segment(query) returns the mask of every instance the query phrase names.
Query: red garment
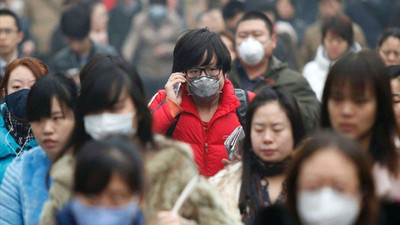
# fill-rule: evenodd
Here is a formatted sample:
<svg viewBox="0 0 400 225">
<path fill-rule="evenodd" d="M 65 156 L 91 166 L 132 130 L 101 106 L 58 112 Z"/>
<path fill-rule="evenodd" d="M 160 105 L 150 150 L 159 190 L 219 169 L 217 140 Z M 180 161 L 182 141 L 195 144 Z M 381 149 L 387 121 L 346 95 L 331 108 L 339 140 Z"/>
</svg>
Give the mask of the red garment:
<svg viewBox="0 0 400 225">
<path fill-rule="evenodd" d="M 183 110 L 173 134 L 171 138 L 190 144 L 194 153 L 195 161 L 199 168 L 200 174 L 208 177 L 212 176 L 225 167 L 221 159 L 228 159 L 227 153 L 224 146 L 224 142 L 227 138 L 240 123 L 236 113 L 236 108 L 241 104 L 234 93 L 234 88 L 231 82 L 225 78 L 225 84 L 222 90 L 221 103 L 219 107 L 208 124 L 202 122 L 192 99 L 188 94 L 183 85 L 182 87 L 183 93 L 181 107 Z M 159 90 L 150 103 L 150 109 L 152 112 L 154 124 L 153 125 L 153 131 L 158 133 L 165 134 L 168 129 L 175 121 L 165 100 L 166 96 L 165 90 Z M 248 92 L 250 101 L 255 97 L 254 93 Z M 207 127 L 203 128 L 205 124 Z"/>
</svg>

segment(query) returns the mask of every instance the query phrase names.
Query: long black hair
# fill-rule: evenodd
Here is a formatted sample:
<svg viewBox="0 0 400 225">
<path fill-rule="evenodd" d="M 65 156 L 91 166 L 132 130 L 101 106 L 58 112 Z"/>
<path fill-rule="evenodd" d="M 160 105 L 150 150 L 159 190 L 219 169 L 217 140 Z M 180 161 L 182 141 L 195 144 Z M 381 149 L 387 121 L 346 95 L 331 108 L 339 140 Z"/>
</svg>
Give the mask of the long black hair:
<svg viewBox="0 0 400 225">
<path fill-rule="evenodd" d="M 256 96 L 249 105 L 246 116 L 245 137 L 242 155 L 243 157 L 242 161 L 243 165 L 242 178 L 242 182 L 239 199 L 239 209 L 244 216 L 243 220 L 247 221 L 256 214 L 259 209 L 258 204 L 261 200 L 256 197 L 251 188 L 251 185 L 256 185 L 257 190 L 261 190 L 260 182 L 255 182 L 255 164 L 257 156 L 255 154 L 252 149 L 251 134 L 251 126 L 255 111 L 266 104 L 275 101 L 279 104 L 286 114 L 291 124 L 293 140 L 295 148 L 305 134 L 305 130 L 299 107 L 295 99 L 291 94 L 281 87 L 277 86 L 272 86 L 263 89 L 258 92 Z"/>
</svg>

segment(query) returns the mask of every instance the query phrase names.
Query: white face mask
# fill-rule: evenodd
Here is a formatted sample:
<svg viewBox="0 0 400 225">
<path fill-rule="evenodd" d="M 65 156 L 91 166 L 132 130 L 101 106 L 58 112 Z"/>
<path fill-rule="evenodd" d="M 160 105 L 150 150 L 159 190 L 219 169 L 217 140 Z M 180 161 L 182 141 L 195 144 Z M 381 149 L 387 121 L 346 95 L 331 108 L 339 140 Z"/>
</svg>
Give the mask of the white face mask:
<svg viewBox="0 0 400 225">
<path fill-rule="evenodd" d="M 239 56 L 246 64 L 251 65 L 255 65 L 259 63 L 264 57 L 264 47 L 262 43 L 250 37 L 246 39 L 240 44 L 238 48 Z"/>
<path fill-rule="evenodd" d="M 132 127 L 133 121 L 136 111 L 132 113 L 124 114 L 114 114 L 106 113 L 95 115 L 84 116 L 84 126 L 85 130 L 92 138 L 96 140 L 100 140 L 109 135 L 116 134 L 120 134 L 131 135 L 136 133 L 136 129 Z"/>
<path fill-rule="evenodd" d="M 301 222 L 305 225 L 352 225 L 357 220 L 360 210 L 360 201 L 359 199 L 340 192 L 328 187 L 326 187 L 321 189 L 312 191 L 303 191 L 298 194 L 298 199 L 297 208 Z"/>
</svg>

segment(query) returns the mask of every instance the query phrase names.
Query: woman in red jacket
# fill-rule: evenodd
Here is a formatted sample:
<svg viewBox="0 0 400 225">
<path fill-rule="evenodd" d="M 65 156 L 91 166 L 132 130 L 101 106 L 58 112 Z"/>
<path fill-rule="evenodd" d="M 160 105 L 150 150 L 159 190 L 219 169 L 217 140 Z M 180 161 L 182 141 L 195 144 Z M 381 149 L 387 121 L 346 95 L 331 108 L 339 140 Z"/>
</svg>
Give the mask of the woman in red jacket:
<svg viewBox="0 0 400 225">
<path fill-rule="evenodd" d="M 217 35 L 205 29 L 195 29 L 187 32 L 179 39 L 175 47 L 172 73 L 165 86 L 165 90 L 160 90 L 152 99 L 149 104 L 154 120 L 153 130 L 158 133 L 167 134 L 174 139 L 190 144 L 194 153 L 195 159 L 201 174 L 207 177 L 214 175 L 225 166 L 221 161 L 228 158 L 224 145 L 226 138 L 233 132 L 235 128 L 241 125 L 236 110 L 241 104 L 235 94 L 233 84 L 225 77 L 230 69 L 231 58 L 228 49 Z M 250 99 L 255 96 L 251 93 L 247 93 Z"/>
</svg>

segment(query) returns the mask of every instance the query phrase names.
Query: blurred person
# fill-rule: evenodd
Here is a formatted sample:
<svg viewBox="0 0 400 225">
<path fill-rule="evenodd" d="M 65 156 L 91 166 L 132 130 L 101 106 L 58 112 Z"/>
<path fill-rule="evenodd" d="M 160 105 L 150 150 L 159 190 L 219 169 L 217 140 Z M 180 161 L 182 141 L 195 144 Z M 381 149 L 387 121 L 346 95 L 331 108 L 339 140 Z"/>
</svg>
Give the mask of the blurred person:
<svg viewBox="0 0 400 225">
<path fill-rule="evenodd" d="M 118 0 L 116 7 L 110 11 L 110 15 L 108 23 L 108 34 L 110 45 L 117 49 L 121 54 L 122 50 L 122 46 L 125 41 L 130 29 L 131 29 L 132 25 L 133 18 L 142 10 L 142 2 L 139 0 Z"/>
<path fill-rule="evenodd" d="M 354 0 L 356 1 L 349 2 L 346 7 L 345 12 L 353 21 L 361 27 L 365 35 L 366 40 L 369 48 L 374 50 L 376 47 L 376 41 L 379 35 L 386 26 L 388 25 L 389 19 L 393 12 L 394 7 L 394 0 L 384 0 L 386 1 L 378 0 Z"/>
<path fill-rule="evenodd" d="M 139 13 L 133 20 L 132 26 L 122 48 L 122 54 L 126 60 L 136 67 L 144 83 L 147 96 L 152 96 L 157 90 L 161 88 L 168 78 L 169 72 L 171 69 L 171 65 L 173 58 L 172 54 L 174 45 L 179 35 L 183 28 L 183 22 L 176 12 L 167 10 L 166 0 L 150 0 L 148 8 Z"/>
<path fill-rule="evenodd" d="M 185 142 L 191 145 L 200 174 L 210 178 L 225 166 L 222 160 L 228 158 L 224 143 L 225 139 L 242 123 L 236 111 L 241 104 L 235 93 L 233 85 L 226 77 L 230 69 L 231 59 L 227 48 L 218 35 L 206 29 L 188 30 L 178 41 L 174 50 L 174 61 L 171 75 L 163 90 L 159 90 L 153 97 L 149 104 L 154 121 L 153 131 L 172 137 L 172 139 Z M 242 91 L 249 101 L 254 97 L 253 93 Z"/>
<path fill-rule="evenodd" d="M 300 225 L 323 224 L 360 225 L 376 225 L 379 204 L 375 192 L 373 177 L 372 177 L 370 160 L 364 152 L 361 146 L 356 143 L 338 135 L 326 131 L 313 136 L 302 144 L 292 161 L 287 171 L 287 208 L 295 223 Z"/>
<path fill-rule="evenodd" d="M 219 33 L 219 36 L 228 49 L 229 52 L 231 57 L 231 61 L 233 61 L 237 58 L 234 43 L 234 35 L 227 31 L 222 31 L 224 32 Z"/>
<path fill-rule="evenodd" d="M 109 17 L 107 9 L 104 3 L 100 1 L 97 0 L 92 3 L 91 2 L 90 9 L 91 13 L 90 14 L 91 18 L 90 20 L 91 22 L 89 34 L 89 38 L 95 43 L 101 45 L 108 45 L 109 43 L 108 32 L 108 25 Z"/>
<path fill-rule="evenodd" d="M 278 15 L 277 21 L 280 21 L 278 20 L 289 22 L 295 30 L 296 38 L 293 38 L 292 43 L 296 46 L 298 46 L 302 41 L 303 36 L 306 26 L 305 22 L 296 15 L 296 4 L 294 0 L 276 0 L 276 2 L 275 2 Z"/>
<path fill-rule="evenodd" d="M 242 2 L 237 0 L 233 0 L 231 1 L 230 1 L 223 7 L 222 12 L 223 19 L 226 27 L 226 30 L 229 32 L 233 35 L 235 35 L 235 31 L 237 24 L 246 12 L 247 11 L 245 3 Z"/>
<path fill-rule="evenodd" d="M 286 64 L 281 62 L 272 54 L 276 46 L 276 33 L 274 32 L 272 23 L 264 13 L 260 12 L 247 12 L 237 26 L 235 37 L 235 44 L 238 55 L 238 59 L 233 62 L 232 67 L 232 71 L 228 74 L 228 78 L 232 83 L 235 88 L 241 88 L 254 92 L 268 85 L 274 84 L 284 87 L 295 96 L 300 105 L 303 120 L 307 131 L 313 130 L 317 126 L 319 106 L 317 98 L 304 77 L 299 73 L 288 68 Z"/>
<path fill-rule="evenodd" d="M 337 14 L 326 20 L 322 26 L 322 42 L 317 51 L 317 54 L 314 60 L 306 64 L 303 70 L 303 75 L 307 80 L 315 93 L 319 101 L 321 101 L 322 94 L 327 75 L 333 64 L 341 57 L 350 52 L 357 52 L 361 50 L 361 46 L 356 42 L 354 40 L 354 36 L 351 19 L 343 14 Z"/>
<path fill-rule="evenodd" d="M 74 175 L 74 196 L 56 216 L 57 225 L 69 225 L 73 224 L 86 225 L 92 224 L 101 225 L 140 225 L 145 224 L 143 216 L 139 207 L 139 201 L 143 193 L 145 184 L 143 168 L 143 163 L 138 151 L 137 147 L 132 144 L 125 138 L 116 136 L 100 141 L 91 141 L 85 144 L 76 156 L 76 167 Z"/>
<path fill-rule="evenodd" d="M 400 65 L 396 65 L 392 66 L 388 66 L 391 87 L 392 97 L 392 103 L 395 117 L 396 121 L 397 141 L 395 138 L 395 147 L 400 149 L 400 98 Z"/>
<path fill-rule="evenodd" d="M 62 74 L 52 75 L 42 77 L 33 85 L 28 97 L 27 104 L 27 120 L 31 125 L 32 131 L 39 146 L 25 153 L 21 156 L 16 158 L 7 169 L 0 190 L 0 223 L 5 225 L 10 224 L 20 225 L 27 224 L 38 224 L 43 205 L 49 196 L 48 193 L 47 173 L 50 166 L 57 156 L 63 149 L 67 148 L 71 151 L 69 144 L 75 128 L 75 118 L 77 114 L 77 89 L 73 80 L 67 78 Z"/>
<path fill-rule="evenodd" d="M 318 13 L 319 13 L 317 21 L 305 29 L 304 38 L 300 48 L 299 55 L 299 63 L 301 68 L 308 62 L 314 60 L 317 52 L 317 50 L 321 43 L 320 43 L 322 31 L 322 26 L 325 21 L 338 14 L 343 13 L 343 0 L 318 0 Z M 353 26 L 354 40 L 361 45 L 364 50 L 368 47 L 366 43 L 365 37 L 363 32 L 360 26 L 353 22 L 352 25 Z"/>
<path fill-rule="evenodd" d="M 6 68 L 11 62 L 18 58 L 22 57 L 22 53 L 18 50 L 18 44 L 23 40 L 24 34 L 21 30 L 20 22 L 18 16 L 10 10 L 6 9 L 0 9 L 0 80 L 3 78 Z"/>
<path fill-rule="evenodd" d="M 30 124 L 26 121 L 26 101 L 30 90 L 38 78 L 48 73 L 47 66 L 37 59 L 31 58 L 23 58 L 12 61 L 7 67 L 2 81 L 0 87 L 6 102 L 0 105 L 1 114 L 0 119 L 0 139 L 2 140 L 0 143 L 0 183 L 8 166 L 14 158 L 20 156 L 25 151 L 37 146 L 37 142 L 32 132 Z"/>
<path fill-rule="evenodd" d="M 266 87 L 259 91 L 254 99 L 249 105 L 246 117 L 246 124 L 248 124 L 245 131 L 246 135 L 241 153 L 243 158 L 241 162 L 228 166 L 213 177 L 210 178 L 210 183 L 216 187 L 229 206 L 230 213 L 242 219 L 245 224 L 252 224 L 255 214 L 264 207 L 279 204 L 284 204 L 286 197 L 285 177 L 284 172 L 287 165 L 291 160 L 291 156 L 305 132 L 298 105 L 294 97 L 289 94 L 283 87 Z"/>
<path fill-rule="evenodd" d="M 146 224 L 165 224 L 169 220 L 179 221 L 184 224 L 190 222 L 200 224 L 239 224 L 226 211 L 224 204 L 216 192 L 212 189 L 204 178 L 198 177 L 195 188 L 182 206 L 172 210 L 183 190 L 190 181 L 198 176 L 198 170 L 193 160 L 191 149 L 188 145 L 174 141 L 168 140 L 159 135 L 153 135 L 151 129 L 152 125 L 151 113 L 147 107 L 141 80 L 136 71 L 132 70 L 129 66 L 121 57 L 105 55 L 100 55 L 91 59 L 81 72 L 82 89 L 79 99 L 79 109 L 83 119 L 82 130 L 75 133 L 74 150 L 75 155 L 79 150 L 79 146 L 91 139 L 102 140 L 107 136 L 117 134 L 125 134 L 131 136 L 134 142 L 140 147 L 144 160 L 147 185 L 142 207 L 145 217 Z M 74 170 L 71 166 L 75 160 L 66 160 L 64 155 L 50 171 L 54 182 L 50 190 L 50 199 L 45 205 L 41 218 L 41 224 L 54 224 L 54 215 L 72 196 L 73 182 L 72 177 Z"/>
<path fill-rule="evenodd" d="M 356 53 L 350 53 L 343 57 L 335 63 L 329 72 L 325 85 L 322 97 L 321 116 L 321 128 L 330 128 L 346 137 L 357 141 L 372 158 L 374 165 L 373 173 L 375 180 L 376 190 L 379 197 L 393 198 L 391 193 L 400 192 L 400 187 L 394 186 L 392 182 L 387 181 L 400 179 L 399 171 L 400 155 L 395 151 L 394 141 L 396 134 L 395 126 L 396 124 L 392 104 L 392 99 L 389 79 L 387 75 L 387 70 L 377 53 L 369 50 Z"/>
<path fill-rule="evenodd" d="M 383 60 L 386 66 L 399 65 L 400 65 L 400 28 L 398 27 L 389 27 L 391 28 L 386 28 L 380 35 L 378 39 L 377 46 L 377 51 Z"/>
<path fill-rule="evenodd" d="M 73 78 L 79 86 L 79 78 L 78 76 L 80 71 L 90 58 L 98 54 L 118 54 L 112 47 L 104 45 L 99 45 L 93 42 L 89 37 L 89 33 L 91 24 L 91 20 L 89 12 L 86 7 L 78 5 L 66 10 L 63 14 L 61 20 L 61 29 L 67 40 L 68 46 L 61 50 L 53 57 L 51 67 L 54 72 L 61 72 Z"/>
<path fill-rule="evenodd" d="M 222 14 L 222 11 L 218 8 L 212 8 L 200 14 L 198 18 L 198 22 L 196 28 L 206 28 L 210 30 L 211 32 L 218 33 L 223 31 L 227 29 L 226 28 Z"/>
</svg>

